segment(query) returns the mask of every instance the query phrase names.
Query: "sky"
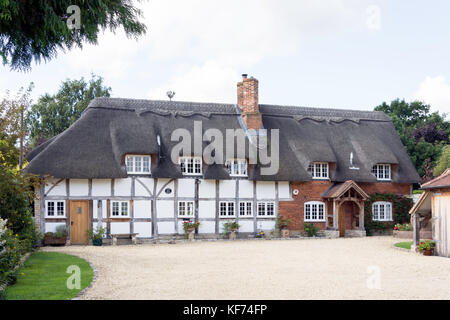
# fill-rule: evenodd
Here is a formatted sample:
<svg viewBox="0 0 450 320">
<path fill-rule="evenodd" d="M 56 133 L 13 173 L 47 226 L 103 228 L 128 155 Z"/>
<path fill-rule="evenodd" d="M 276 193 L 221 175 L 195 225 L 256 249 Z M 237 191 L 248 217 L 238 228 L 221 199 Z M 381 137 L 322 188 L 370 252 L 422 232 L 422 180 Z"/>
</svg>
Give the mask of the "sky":
<svg viewBox="0 0 450 320">
<path fill-rule="evenodd" d="M 0 95 L 7 90 L 14 92 L 32 81 L 35 85 L 32 96 L 35 101 L 43 93 L 55 93 L 64 79 L 89 78 L 91 73 L 104 77 L 105 84 L 111 87 L 113 97 L 165 100 L 168 89 L 176 92 L 174 100 L 187 101 L 236 103 L 236 85 L 244 72 L 259 79 L 259 102 L 265 104 L 369 110 L 385 101 L 389 102 L 397 98 L 409 101 L 420 100 L 430 104 L 433 111 L 450 113 L 450 20 L 450 2 L 436 0 L 431 3 L 418 0 L 373 1 L 359 0 L 202 0 L 147 0 L 135 4 L 143 10 L 142 20 L 148 26 L 147 34 L 137 39 L 127 39 L 122 31 L 114 33 L 107 31 L 100 35 L 98 44 L 59 53 L 57 58 L 45 63 L 33 64 L 30 72 L 11 71 L 5 66 L 0 66 Z"/>
</svg>

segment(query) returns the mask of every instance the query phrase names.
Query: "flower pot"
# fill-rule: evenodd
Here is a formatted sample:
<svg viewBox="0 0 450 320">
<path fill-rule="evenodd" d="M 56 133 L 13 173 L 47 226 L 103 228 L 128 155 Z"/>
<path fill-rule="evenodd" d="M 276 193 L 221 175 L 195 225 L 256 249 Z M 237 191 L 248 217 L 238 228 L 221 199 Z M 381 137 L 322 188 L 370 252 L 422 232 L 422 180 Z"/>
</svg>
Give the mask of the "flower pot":
<svg viewBox="0 0 450 320">
<path fill-rule="evenodd" d="M 289 229 L 285 228 L 281 229 L 281 234 L 282 238 L 288 238 L 290 234 Z"/>
<path fill-rule="evenodd" d="M 189 241 L 193 241 L 195 237 L 194 230 L 196 229 L 192 229 L 188 230 L 188 239 Z"/>
<path fill-rule="evenodd" d="M 433 254 L 433 249 L 429 249 L 429 250 L 424 249 L 422 252 L 423 255 L 426 256 L 432 256 Z"/>
<path fill-rule="evenodd" d="M 232 230 L 229 235 L 229 239 L 231 240 L 235 240 L 236 238 L 236 230 Z"/>
<path fill-rule="evenodd" d="M 92 239 L 92 244 L 95 246 L 102 246 L 102 239 L 94 239 L 93 241 Z"/>
<path fill-rule="evenodd" d="M 43 242 L 44 240 L 44 245 L 65 245 L 66 243 L 67 237 L 63 237 L 59 238 L 51 236 L 44 236 Z"/>
</svg>

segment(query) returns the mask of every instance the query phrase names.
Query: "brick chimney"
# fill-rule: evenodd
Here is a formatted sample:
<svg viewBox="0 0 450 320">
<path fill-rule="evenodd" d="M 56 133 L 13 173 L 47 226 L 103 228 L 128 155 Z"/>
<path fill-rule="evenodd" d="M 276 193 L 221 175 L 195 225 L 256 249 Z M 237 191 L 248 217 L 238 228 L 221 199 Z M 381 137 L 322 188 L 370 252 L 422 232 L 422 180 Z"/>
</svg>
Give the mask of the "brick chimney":
<svg viewBox="0 0 450 320">
<path fill-rule="evenodd" d="M 237 83 L 237 103 L 240 110 L 242 118 L 245 124 L 248 129 L 253 129 L 257 130 L 262 128 L 262 119 L 261 115 L 259 111 L 258 98 L 258 80 L 252 77 L 248 78 L 246 73 L 241 76 L 243 77 L 242 81 Z"/>
</svg>

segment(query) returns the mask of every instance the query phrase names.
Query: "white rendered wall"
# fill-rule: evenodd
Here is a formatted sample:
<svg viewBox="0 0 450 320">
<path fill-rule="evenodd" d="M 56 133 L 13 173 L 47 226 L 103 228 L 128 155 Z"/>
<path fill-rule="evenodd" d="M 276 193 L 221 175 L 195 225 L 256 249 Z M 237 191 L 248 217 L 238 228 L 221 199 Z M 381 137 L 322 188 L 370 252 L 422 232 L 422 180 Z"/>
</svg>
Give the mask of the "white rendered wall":
<svg viewBox="0 0 450 320">
<path fill-rule="evenodd" d="M 267 231 L 271 231 L 275 229 L 275 221 L 273 220 L 260 220 L 262 221 L 257 221 L 257 229 L 260 230 Z"/>
<path fill-rule="evenodd" d="M 254 229 L 253 220 L 244 220 L 240 219 L 239 221 L 240 229 L 239 227 L 239 232 L 254 232 Z"/>
<path fill-rule="evenodd" d="M 275 199 L 275 183 L 273 182 L 257 181 L 256 186 L 257 199 Z"/>
<path fill-rule="evenodd" d="M 111 234 L 126 234 L 130 233 L 130 223 L 128 222 L 116 222 L 112 221 L 110 224 L 111 228 Z"/>
<path fill-rule="evenodd" d="M 210 201 L 204 200 L 200 200 L 199 203 L 199 218 L 215 218 L 216 210 L 216 205 L 215 200 Z"/>
<path fill-rule="evenodd" d="M 125 179 L 116 179 L 114 183 L 114 196 L 131 196 L 131 186 L 132 180 L 129 178 Z"/>
<path fill-rule="evenodd" d="M 253 198 L 253 181 L 245 180 L 239 180 L 239 197 L 242 198 Z"/>
<path fill-rule="evenodd" d="M 158 233 L 161 234 L 174 234 L 175 232 L 175 223 L 171 221 L 165 221 L 161 222 L 158 222 Z"/>
<path fill-rule="evenodd" d="M 172 200 L 157 200 L 156 205 L 157 218 L 173 218 L 174 216 L 174 201 Z"/>
<path fill-rule="evenodd" d="M 201 223 L 198 229 L 199 233 L 215 233 L 215 221 L 201 221 Z M 184 231 L 183 228 L 182 230 Z"/>
<path fill-rule="evenodd" d="M 134 233 L 138 233 L 137 237 L 140 238 L 152 237 L 152 223 L 150 222 L 134 222 Z"/>
<path fill-rule="evenodd" d="M 221 180 L 219 183 L 219 197 L 222 198 L 235 198 L 236 194 L 235 193 L 236 185 L 236 181 L 234 180 Z"/>
<path fill-rule="evenodd" d="M 142 184 L 144 184 L 147 189 L 151 192 L 153 192 L 154 182 L 155 181 L 151 178 L 143 178 L 139 177 L 141 178 L 136 178 L 135 183 L 135 196 L 148 196 L 146 197 L 152 196 L 143 186 Z"/>
<path fill-rule="evenodd" d="M 159 195 L 159 197 L 169 198 L 173 198 L 174 196 L 174 183 L 173 181 L 167 184 L 167 186 L 164 186 L 166 183 L 170 180 L 168 179 L 158 179 L 157 186 L 157 193 L 161 192 Z M 167 189 L 165 188 L 169 188 L 173 190 L 172 191 L 170 194 L 166 194 L 164 190 Z M 165 187 L 163 189 L 163 186 Z"/>
<path fill-rule="evenodd" d="M 55 186 L 53 185 L 60 179 L 51 179 L 51 178 L 46 180 L 46 182 L 44 192 L 49 196 L 66 196 L 66 180 L 64 179 L 61 181 Z M 54 186 L 54 187 L 49 193 L 49 191 L 52 186 Z"/>
<path fill-rule="evenodd" d="M 279 193 L 279 198 L 282 199 L 291 199 L 292 197 L 290 193 L 289 182 L 280 182 L 278 183 Z"/>
<path fill-rule="evenodd" d="M 195 189 L 195 179 L 179 179 L 178 182 L 178 197 L 194 197 Z"/>
<path fill-rule="evenodd" d="M 111 194 L 111 180 L 109 179 L 93 179 L 92 182 L 92 196 L 110 196 Z"/>
<path fill-rule="evenodd" d="M 151 208 L 152 208 L 150 200 L 134 200 L 133 202 L 133 206 L 134 218 L 151 218 Z"/>
<path fill-rule="evenodd" d="M 88 179 L 70 179 L 70 196 L 88 196 L 88 192 L 89 188 Z"/>
<path fill-rule="evenodd" d="M 201 180 L 201 182 L 199 186 L 199 197 L 202 198 L 215 198 L 216 194 L 216 184 L 215 180 Z"/>
</svg>

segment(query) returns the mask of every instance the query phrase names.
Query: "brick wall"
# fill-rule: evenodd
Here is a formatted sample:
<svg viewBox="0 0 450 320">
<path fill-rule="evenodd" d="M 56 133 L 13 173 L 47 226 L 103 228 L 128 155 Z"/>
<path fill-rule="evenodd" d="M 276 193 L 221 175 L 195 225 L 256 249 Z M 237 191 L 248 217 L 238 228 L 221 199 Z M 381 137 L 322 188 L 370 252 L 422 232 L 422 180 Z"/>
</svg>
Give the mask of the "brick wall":
<svg viewBox="0 0 450 320">
<path fill-rule="evenodd" d="M 310 201 L 321 201 L 325 203 L 326 210 L 325 215 L 327 216 L 333 214 L 333 206 L 332 202 L 322 198 L 321 194 L 332 186 L 334 183 L 327 181 L 309 181 L 305 182 L 291 182 L 292 191 L 296 189 L 299 191 L 298 195 L 292 194 L 293 201 L 281 201 L 279 204 L 279 213 L 285 217 L 290 218 L 291 222 L 289 226 L 289 230 L 299 231 L 303 231 L 304 213 L 304 203 Z M 370 195 L 376 193 L 388 193 L 409 195 L 411 191 L 411 184 L 389 183 L 357 183 L 364 191 Z M 345 227 L 351 230 L 352 220 L 350 216 L 345 219 Z M 326 222 L 313 223 L 322 230 L 326 229 Z M 351 211 L 357 214 L 359 209 L 355 207 Z"/>
<path fill-rule="evenodd" d="M 237 84 L 237 103 L 242 113 L 242 117 L 245 124 L 247 128 L 252 129 L 262 129 L 262 119 L 261 115 L 259 111 L 258 92 L 258 80 L 252 77 L 248 78 L 244 73 L 242 81 Z"/>
</svg>

